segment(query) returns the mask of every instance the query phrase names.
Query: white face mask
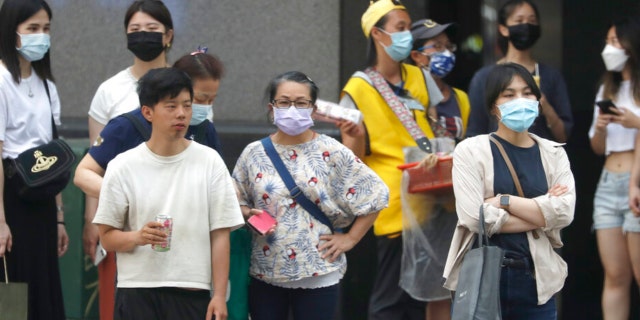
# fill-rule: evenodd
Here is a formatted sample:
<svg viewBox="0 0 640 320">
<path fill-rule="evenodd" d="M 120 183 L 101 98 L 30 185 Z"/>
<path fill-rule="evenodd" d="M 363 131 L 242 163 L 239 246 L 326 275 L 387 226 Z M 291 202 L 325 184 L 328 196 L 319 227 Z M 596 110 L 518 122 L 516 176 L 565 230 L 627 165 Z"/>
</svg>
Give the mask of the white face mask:
<svg viewBox="0 0 640 320">
<path fill-rule="evenodd" d="M 629 57 L 624 50 L 611 45 L 607 44 L 601 54 L 607 70 L 609 71 L 620 72 L 624 67 Z"/>
</svg>

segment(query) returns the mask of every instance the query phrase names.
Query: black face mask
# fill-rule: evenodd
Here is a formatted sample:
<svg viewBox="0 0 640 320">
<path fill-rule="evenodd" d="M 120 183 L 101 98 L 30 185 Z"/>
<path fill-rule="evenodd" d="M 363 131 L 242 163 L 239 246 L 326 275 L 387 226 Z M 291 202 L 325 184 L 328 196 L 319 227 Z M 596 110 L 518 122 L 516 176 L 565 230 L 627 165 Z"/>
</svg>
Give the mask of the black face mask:
<svg viewBox="0 0 640 320">
<path fill-rule="evenodd" d="M 524 24 L 519 24 L 508 27 L 509 33 L 509 41 L 513 44 L 516 49 L 521 50 L 525 50 L 531 48 L 539 38 L 541 33 L 539 25 L 535 25 L 527 23 L 522 23 Z"/>
<path fill-rule="evenodd" d="M 128 43 L 127 48 L 138 58 L 146 62 L 150 61 L 158 57 L 164 49 L 164 46 L 162 41 L 163 33 L 159 32 L 151 32 L 139 31 L 126 34 Z"/>
</svg>

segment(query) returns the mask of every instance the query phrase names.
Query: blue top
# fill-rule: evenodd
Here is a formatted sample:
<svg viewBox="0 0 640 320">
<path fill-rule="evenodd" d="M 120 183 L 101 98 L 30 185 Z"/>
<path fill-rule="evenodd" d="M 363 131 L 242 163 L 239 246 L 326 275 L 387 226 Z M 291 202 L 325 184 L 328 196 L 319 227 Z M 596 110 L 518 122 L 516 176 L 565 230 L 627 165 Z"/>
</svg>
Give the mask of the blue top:
<svg viewBox="0 0 640 320">
<path fill-rule="evenodd" d="M 489 72 L 494 65 L 484 67 L 477 71 L 470 82 L 468 94 L 471 106 L 470 116 L 467 131 L 467 137 L 494 132 L 497 128 L 497 123 L 494 116 L 489 115 L 485 101 L 485 88 L 486 82 Z M 564 124 L 566 136 L 569 137 L 574 124 L 572 114 L 567 88 L 563 76 L 555 69 L 549 66 L 539 63 L 540 81 L 541 91 L 545 96 L 550 105 L 552 106 Z M 542 137 L 556 142 L 556 140 L 547 126 L 546 118 L 541 113 L 532 125 L 528 131 Z"/>
<path fill-rule="evenodd" d="M 536 143 L 533 147 L 524 148 L 515 146 L 494 134 L 493 137 L 500 141 L 514 168 L 522 187 L 525 198 L 533 198 L 547 193 L 549 188 L 542 163 L 539 146 Z M 500 247 L 506 251 L 505 256 L 513 258 L 531 257 L 527 237 L 525 232 L 519 233 L 498 233 L 493 235 L 490 240 L 491 243 Z M 492 142 L 491 147 L 493 159 L 494 173 L 494 190 L 495 194 L 501 193 L 518 196 L 518 193 L 507 165 L 498 149 L 496 145 Z"/>
<path fill-rule="evenodd" d="M 110 120 L 101 132 L 97 140 L 88 152 L 102 168 L 106 169 L 109 162 L 119 154 L 137 146 L 145 140 L 132 122 L 124 116 L 121 115 L 111 120 Z M 209 120 L 205 120 L 208 124 L 206 131 L 206 140 L 199 142 L 214 149 L 222 156 L 222 149 L 215 127 Z M 138 108 L 130 113 L 141 119 L 141 123 L 151 132 L 151 125 L 143 116 L 140 108 Z M 197 131 L 197 126 L 189 126 L 186 136 L 189 139 L 193 140 Z"/>
</svg>

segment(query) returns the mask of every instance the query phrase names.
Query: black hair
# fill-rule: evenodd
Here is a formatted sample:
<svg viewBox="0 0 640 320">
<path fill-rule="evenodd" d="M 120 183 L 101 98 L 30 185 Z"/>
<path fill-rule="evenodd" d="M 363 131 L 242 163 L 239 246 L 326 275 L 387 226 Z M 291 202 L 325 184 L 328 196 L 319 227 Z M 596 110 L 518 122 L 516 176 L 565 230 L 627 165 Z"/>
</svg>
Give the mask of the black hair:
<svg viewBox="0 0 640 320">
<path fill-rule="evenodd" d="M 377 62 L 377 54 L 375 45 L 373 37 L 369 34 L 368 44 L 367 49 L 367 66 L 373 67 Z M 374 29 L 375 28 L 383 29 L 383 28 L 387 21 L 388 19 L 387 14 L 378 20 L 378 22 L 374 25 Z"/>
<path fill-rule="evenodd" d="M 632 93 L 636 104 L 640 104 L 640 17 L 636 16 L 630 16 L 615 20 L 611 23 L 610 28 L 615 27 L 617 39 L 629 57 L 626 63 L 629 64 L 632 90 Z M 622 76 L 620 72 L 607 71 L 603 76 L 603 82 L 604 88 L 603 95 L 605 98 L 615 100 L 622 81 Z"/>
<path fill-rule="evenodd" d="M 498 12 L 498 24 L 507 27 L 507 20 L 514 12 L 517 8 L 525 4 L 530 5 L 534 11 L 538 24 L 540 23 L 540 16 L 539 11 L 537 7 L 532 1 L 528 0 L 509 0 L 502 5 Z M 506 55 L 508 48 L 509 39 L 498 32 L 498 45 L 502 52 Z"/>
<path fill-rule="evenodd" d="M 147 14 L 164 25 L 165 29 L 165 32 L 167 32 L 174 29 L 171 14 L 168 9 L 162 1 L 158 0 L 137 0 L 132 3 L 127 10 L 125 16 L 124 23 L 125 31 L 127 30 L 130 22 L 134 14 L 138 12 L 142 12 Z M 170 43 L 172 44 L 174 37 L 171 37 Z"/>
<path fill-rule="evenodd" d="M 175 68 L 159 68 L 148 71 L 138 82 L 137 92 L 139 97 L 140 105 L 152 108 L 163 99 L 167 98 L 176 98 L 184 89 L 188 90 L 192 100 L 193 98 L 193 88 L 191 79 L 185 72 Z"/>
<path fill-rule="evenodd" d="M 19 53 L 16 48 L 17 38 L 17 29 L 20 24 L 27 20 L 43 8 L 46 12 L 50 20 L 52 19 L 52 12 L 49 6 L 45 1 L 39 0 L 5 0 L 0 9 L 0 57 L 15 82 L 19 83 L 21 79 L 19 60 Z M 50 51 L 48 51 L 41 60 L 30 62 L 37 75 L 42 79 L 48 79 L 53 81 L 53 77 L 50 64 Z"/>
<path fill-rule="evenodd" d="M 485 101 L 486 107 L 489 113 L 490 114 L 499 96 L 511 83 L 515 77 L 520 77 L 525 82 L 537 99 L 539 101 L 541 97 L 541 92 L 530 72 L 526 68 L 519 64 L 513 63 L 506 63 L 493 66 L 488 75 L 485 85 Z"/>
<path fill-rule="evenodd" d="M 222 63 L 218 57 L 205 53 L 196 52 L 184 55 L 173 64 L 173 67 L 181 70 L 185 72 L 193 79 L 206 79 L 211 78 L 215 80 L 220 80 L 224 73 L 224 68 Z"/>
<path fill-rule="evenodd" d="M 274 100 L 277 91 L 280 85 L 284 82 L 289 82 L 289 81 L 307 85 L 309 87 L 312 103 L 316 102 L 318 95 L 319 89 L 315 82 L 302 72 L 296 71 L 290 71 L 281 74 L 273 78 L 269 83 L 266 90 L 265 95 L 266 100 L 267 98 L 267 104 Z"/>
</svg>

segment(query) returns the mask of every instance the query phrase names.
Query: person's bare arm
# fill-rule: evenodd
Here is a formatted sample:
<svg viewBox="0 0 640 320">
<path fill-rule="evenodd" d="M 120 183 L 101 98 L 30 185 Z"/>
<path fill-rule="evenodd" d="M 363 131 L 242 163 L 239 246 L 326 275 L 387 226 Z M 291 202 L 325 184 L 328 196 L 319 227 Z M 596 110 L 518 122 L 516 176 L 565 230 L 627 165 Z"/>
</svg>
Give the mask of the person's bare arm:
<svg viewBox="0 0 640 320">
<path fill-rule="evenodd" d="M 167 234 L 159 229 L 163 226 L 160 222 L 151 221 L 144 225 L 140 230 L 132 231 L 123 231 L 108 225 L 98 224 L 102 246 L 108 251 L 125 252 L 131 251 L 136 247 L 151 244 L 161 245 L 167 239 Z"/>
<path fill-rule="evenodd" d="M 214 315 L 216 320 L 222 319 L 227 319 L 228 313 L 226 303 L 226 295 L 228 282 L 230 259 L 230 228 L 223 228 L 214 230 L 210 232 L 211 257 L 213 288 L 213 296 L 208 306 L 206 319 L 211 319 Z"/>
<path fill-rule="evenodd" d="M 12 237 L 10 229 L 7 223 L 5 218 L 4 199 L 4 170 L 2 161 L 0 161 L 0 257 L 4 257 L 5 252 L 10 252 L 12 247 Z M 3 141 L 0 141 L 0 150 L 4 149 L 3 148 Z"/>
<path fill-rule="evenodd" d="M 78 187 L 89 197 L 98 198 L 99 196 L 102 182 L 105 171 L 95 160 L 88 152 L 79 163 L 76 169 L 73 183 Z"/>
<path fill-rule="evenodd" d="M 363 159 L 365 155 L 365 129 L 364 124 L 356 124 L 350 121 L 345 120 L 341 120 L 336 122 L 336 126 L 340 129 L 342 143 L 351 150 L 358 158 Z"/>
<path fill-rule="evenodd" d="M 630 207 L 636 216 L 640 216 L 640 132 L 637 133 L 635 142 L 634 159 L 631 174 L 629 186 L 629 203 Z"/>
</svg>

